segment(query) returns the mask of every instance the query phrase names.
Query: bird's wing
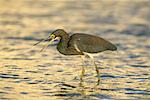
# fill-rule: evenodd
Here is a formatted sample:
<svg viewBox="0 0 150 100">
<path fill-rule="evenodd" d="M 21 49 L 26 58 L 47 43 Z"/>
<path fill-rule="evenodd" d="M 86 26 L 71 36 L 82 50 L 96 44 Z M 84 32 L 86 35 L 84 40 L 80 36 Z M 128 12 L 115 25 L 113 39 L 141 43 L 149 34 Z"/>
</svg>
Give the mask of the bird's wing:
<svg viewBox="0 0 150 100">
<path fill-rule="evenodd" d="M 94 53 L 101 52 L 107 50 L 111 50 L 114 45 L 111 43 L 107 41 L 102 38 L 96 36 L 85 34 L 79 33 L 75 33 L 77 34 L 73 34 L 70 38 L 70 41 L 68 42 L 68 46 L 73 47 L 78 51 L 83 52 Z"/>
</svg>

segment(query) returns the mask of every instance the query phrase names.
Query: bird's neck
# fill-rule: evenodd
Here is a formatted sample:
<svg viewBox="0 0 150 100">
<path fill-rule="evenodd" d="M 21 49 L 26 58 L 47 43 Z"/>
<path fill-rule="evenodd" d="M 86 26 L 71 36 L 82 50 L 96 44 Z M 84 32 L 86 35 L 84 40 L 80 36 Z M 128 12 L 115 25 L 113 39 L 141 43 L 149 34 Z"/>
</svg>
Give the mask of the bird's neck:
<svg viewBox="0 0 150 100">
<path fill-rule="evenodd" d="M 62 53 L 64 53 L 66 50 L 68 46 L 69 39 L 69 35 L 68 34 L 64 34 L 63 36 L 62 34 L 60 41 L 57 46 L 58 51 Z"/>
</svg>

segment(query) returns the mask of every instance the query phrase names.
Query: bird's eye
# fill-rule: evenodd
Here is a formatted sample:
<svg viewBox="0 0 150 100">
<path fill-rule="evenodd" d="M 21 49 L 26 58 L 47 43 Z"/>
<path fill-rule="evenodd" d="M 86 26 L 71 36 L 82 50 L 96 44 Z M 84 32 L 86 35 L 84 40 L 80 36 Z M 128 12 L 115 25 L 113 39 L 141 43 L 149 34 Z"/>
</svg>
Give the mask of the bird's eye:
<svg viewBox="0 0 150 100">
<path fill-rule="evenodd" d="M 56 35 L 52 34 L 49 36 L 53 39 L 56 37 L 54 36 Z"/>
</svg>

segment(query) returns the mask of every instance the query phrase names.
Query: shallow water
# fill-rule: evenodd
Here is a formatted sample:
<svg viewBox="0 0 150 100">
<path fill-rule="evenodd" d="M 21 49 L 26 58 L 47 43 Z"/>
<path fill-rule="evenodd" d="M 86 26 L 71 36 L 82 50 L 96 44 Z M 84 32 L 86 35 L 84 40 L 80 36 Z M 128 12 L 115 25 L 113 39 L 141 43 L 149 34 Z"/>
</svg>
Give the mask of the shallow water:
<svg viewBox="0 0 150 100">
<path fill-rule="evenodd" d="M 150 83 L 149 79 L 150 63 L 150 53 L 148 52 L 150 49 L 150 43 L 149 36 L 150 32 L 149 27 L 149 15 L 147 14 L 149 10 L 148 4 L 149 2 L 144 1 L 139 2 L 135 0 L 134 3 L 124 2 L 96 1 L 90 2 L 91 1 L 83 2 L 84 1 L 70 2 L 66 0 L 60 2 L 36 0 L 37 1 L 25 0 L 17 0 L 19 2 L 14 2 L 15 0 L 1 0 L 0 3 L 0 48 L 0 99 L 5 100 L 24 100 L 40 99 L 38 100 L 61 99 L 67 100 L 74 99 L 87 99 L 91 100 L 106 99 L 150 99 Z M 48 34 L 58 28 L 62 28 L 69 32 L 82 32 L 100 36 L 116 44 L 118 48 L 117 52 L 108 51 L 101 53 L 94 57 L 96 62 L 99 67 L 101 81 L 99 86 L 95 86 L 97 82 L 96 74 L 93 63 L 88 59 L 86 59 L 86 72 L 84 79 L 83 86 L 79 87 L 81 70 L 83 63 L 79 56 L 66 56 L 62 55 L 56 50 L 55 46 L 51 46 L 46 50 L 40 53 L 40 49 L 42 48 L 44 43 L 38 45 L 34 47 L 32 46 L 39 40 L 48 36 Z"/>
</svg>

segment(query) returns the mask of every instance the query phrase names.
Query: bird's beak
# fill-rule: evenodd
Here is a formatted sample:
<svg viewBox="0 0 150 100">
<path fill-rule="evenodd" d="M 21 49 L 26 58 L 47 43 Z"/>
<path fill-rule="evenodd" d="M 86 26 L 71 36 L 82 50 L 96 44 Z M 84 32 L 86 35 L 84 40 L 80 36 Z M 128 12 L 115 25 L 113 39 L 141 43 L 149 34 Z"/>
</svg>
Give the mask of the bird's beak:
<svg viewBox="0 0 150 100">
<path fill-rule="evenodd" d="M 49 41 L 50 44 L 56 44 L 54 43 L 60 40 L 60 37 L 56 37 L 56 36 L 52 34 L 53 35 L 51 35 L 44 41 Z"/>
<path fill-rule="evenodd" d="M 50 42 L 56 38 L 52 36 L 49 36 L 48 38 L 43 41 L 48 42 Z"/>
<path fill-rule="evenodd" d="M 40 41 L 34 44 L 33 46 L 37 45 L 42 42 L 45 42 L 53 40 L 55 37 L 52 35 L 50 35 L 47 39 L 43 39 Z"/>
<path fill-rule="evenodd" d="M 60 37 L 55 37 L 55 35 L 51 34 L 53 35 L 51 35 L 46 39 L 44 39 L 40 41 L 33 45 L 34 46 L 42 42 L 49 42 L 49 43 L 47 46 L 47 44 L 39 51 L 41 52 L 46 48 L 50 45 L 49 44 L 53 44 L 54 42 L 60 40 Z"/>
<path fill-rule="evenodd" d="M 45 41 L 50 41 L 54 40 L 56 36 L 53 34 L 51 34 L 48 38 L 43 41 L 47 42 Z"/>
</svg>

